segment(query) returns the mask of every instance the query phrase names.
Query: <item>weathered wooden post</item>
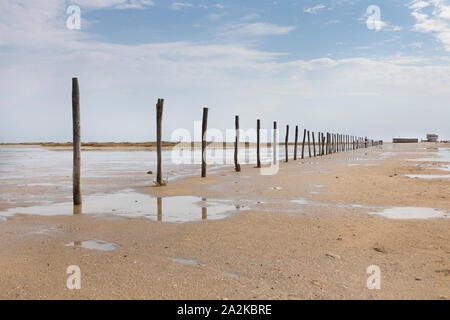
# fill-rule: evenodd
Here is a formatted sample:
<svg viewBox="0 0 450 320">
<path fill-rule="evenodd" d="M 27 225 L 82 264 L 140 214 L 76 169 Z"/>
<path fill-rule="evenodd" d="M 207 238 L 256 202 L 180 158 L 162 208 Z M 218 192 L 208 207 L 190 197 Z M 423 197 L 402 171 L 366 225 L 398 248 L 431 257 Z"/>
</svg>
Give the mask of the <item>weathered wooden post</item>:
<svg viewBox="0 0 450 320">
<path fill-rule="evenodd" d="M 308 137 L 308 144 L 309 158 L 311 158 L 311 145 L 310 136 L 310 132 L 308 129 L 307 133 Z"/>
<path fill-rule="evenodd" d="M 277 155 L 278 153 L 278 136 L 277 127 L 277 123 L 275 120 L 273 123 L 273 140 L 272 147 L 273 159 L 273 163 L 274 165 L 278 163 Z"/>
<path fill-rule="evenodd" d="M 76 206 L 82 204 L 81 185 L 81 144 L 80 121 L 80 97 L 78 79 L 73 77 L 72 82 L 72 109 L 73 131 L 73 204 Z"/>
<path fill-rule="evenodd" d="M 235 127 L 236 131 L 235 146 L 234 154 L 235 170 L 236 172 L 240 172 L 241 170 L 240 163 L 239 165 L 238 158 L 239 146 L 240 138 L 239 121 L 239 117 L 237 114 L 235 117 Z"/>
<path fill-rule="evenodd" d="M 315 134 L 313 131 L 312 133 L 313 149 L 313 153 L 315 158 L 317 156 L 316 151 L 315 135 Z"/>
<path fill-rule="evenodd" d="M 302 159 L 304 159 L 304 155 L 305 143 L 307 130 L 305 128 L 304 131 L 303 139 L 302 148 Z"/>
<path fill-rule="evenodd" d="M 297 155 L 298 139 L 298 124 L 295 129 L 295 136 L 294 153 L 294 160 L 297 160 Z"/>
<path fill-rule="evenodd" d="M 322 156 L 325 155 L 325 148 L 326 138 L 323 132 L 322 135 Z"/>
<path fill-rule="evenodd" d="M 260 168 L 261 168 L 260 151 L 260 119 L 258 119 L 257 122 L 257 166 L 255 167 Z"/>
<path fill-rule="evenodd" d="M 285 162 L 288 162 L 288 147 L 289 131 L 289 125 L 287 125 L 286 128 L 285 146 Z"/>
<path fill-rule="evenodd" d="M 158 101 L 156 107 L 157 132 L 157 179 L 156 181 L 159 186 L 163 185 L 162 174 L 162 120 L 164 100 L 164 99 L 158 99 Z"/>
<path fill-rule="evenodd" d="M 207 137 L 207 124 L 208 112 L 208 108 L 203 108 L 202 130 L 202 161 L 201 174 L 201 178 L 206 177 L 206 165 L 207 167 L 206 158 Z"/>
</svg>

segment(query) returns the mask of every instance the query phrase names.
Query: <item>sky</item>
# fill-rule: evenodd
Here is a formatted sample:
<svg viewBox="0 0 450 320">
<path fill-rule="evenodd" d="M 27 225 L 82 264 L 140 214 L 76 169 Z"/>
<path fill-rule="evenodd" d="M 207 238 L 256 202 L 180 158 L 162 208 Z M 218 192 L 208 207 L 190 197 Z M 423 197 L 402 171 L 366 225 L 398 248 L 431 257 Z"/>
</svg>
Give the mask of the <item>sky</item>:
<svg viewBox="0 0 450 320">
<path fill-rule="evenodd" d="M 176 1 L 156 0 L 0 0 L 0 142 L 63 142 L 72 140 L 71 77 L 80 79 L 82 141 L 155 141 L 155 106 L 158 98 L 164 98 L 163 139 L 177 141 L 180 130 L 194 133 L 194 123 L 201 120 L 203 107 L 209 107 L 208 127 L 223 132 L 234 127 L 234 116 L 239 115 L 242 129 L 256 128 L 256 119 L 261 119 L 262 128 L 270 129 L 273 121 L 277 121 L 283 137 L 286 124 L 313 131 L 336 132 L 390 141 L 394 137 L 410 137 L 425 138 L 426 133 L 439 133 L 442 139 L 450 139 L 450 0 L 331 0 L 327 1 L 313 0 L 227 0 L 219 1 L 197 0 Z"/>
</svg>

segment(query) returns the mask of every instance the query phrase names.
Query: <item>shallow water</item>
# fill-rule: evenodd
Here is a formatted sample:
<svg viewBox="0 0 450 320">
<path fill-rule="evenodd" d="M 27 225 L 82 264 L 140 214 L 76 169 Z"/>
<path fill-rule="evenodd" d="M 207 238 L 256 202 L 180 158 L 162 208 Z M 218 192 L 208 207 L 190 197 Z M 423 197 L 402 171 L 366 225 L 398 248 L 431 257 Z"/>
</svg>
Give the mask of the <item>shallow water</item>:
<svg viewBox="0 0 450 320">
<path fill-rule="evenodd" d="M 0 202 L 16 205 L 27 203 L 41 204 L 45 201 L 65 200 L 70 201 L 72 196 L 72 150 L 68 149 L 52 149 L 33 146 L 0 146 Z M 115 192 L 130 188 L 154 185 L 157 159 L 155 150 L 118 150 L 82 150 L 82 163 L 81 177 L 83 188 L 83 194 L 108 193 Z M 182 151 L 164 150 L 162 154 L 163 179 L 170 181 L 183 177 L 200 174 L 201 150 L 187 148 Z M 219 168 L 234 164 L 234 149 L 207 149 L 208 172 L 212 173 Z M 256 163 L 256 148 L 240 148 L 239 158 L 240 164 L 251 163 Z M 271 148 L 261 148 L 262 163 L 268 163 L 272 160 Z M 280 147 L 277 155 L 281 158 L 284 154 L 284 147 Z M 289 147 L 289 154 L 292 159 L 293 148 Z M 17 191 L 18 186 L 23 192 Z M 153 170 L 151 175 L 146 173 Z"/>
<path fill-rule="evenodd" d="M 395 207 L 391 208 L 387 208 L 382 211 L 378 212 L 369 212 L 369 214 L 374 215 L 379 215 L 387 218 L 394 219 L 418 219 L 423 220 L 421 219 L 444 218 L 450 218 L 449 213 L 431 208 L 415 207 Z"/>
<path fill-rule="evenodd" d="M 78 206 L 74 207 L 72 202 L 68 202 L 26 207 L 19 207 L 11 208 L 3 212 L 0 212 L 0 216 L 6 217 L 18 214 L 23 214 L 49 216 L 86 214 L 103 215 L 114 215 L 131 218 L 142 217 L 154 220 L 168 222 L 181 222 L 222 219 L 228 216 L 231 212 L 241 208 L 242 206 L 231 201 L 221 200 L 208 200 L 204 198 L 193 196 L 179 196 L 159 198 L 137 193 L 131 190 L 126 190 L 122 192 L 107 194 L 97 194 L 84 197 L 82 207 Z"/>
<path fill-rule="evenodd" d="M 75 241 L 70 243 L 65 246 L 70 247 L 78 247 L 92 250 L 105 251 L 111 251 L 116 249 L 116 248 L 115 244 L 100 240 L 91 240 L 89 241 Z"/>
<path fill-rule="evenodd" d="M 407 174 L 406 177 L 412 178 L 429 179 L 450 179 L 450 175 L 437 175 L 415 174 Z"/>
<path fill-rule="evenodd" d="M 193 259 L 192 259 L 176 258 L 172 260 L 180 264 L 187 265 L 204 265 L 197 260 Z"/>
</svg>

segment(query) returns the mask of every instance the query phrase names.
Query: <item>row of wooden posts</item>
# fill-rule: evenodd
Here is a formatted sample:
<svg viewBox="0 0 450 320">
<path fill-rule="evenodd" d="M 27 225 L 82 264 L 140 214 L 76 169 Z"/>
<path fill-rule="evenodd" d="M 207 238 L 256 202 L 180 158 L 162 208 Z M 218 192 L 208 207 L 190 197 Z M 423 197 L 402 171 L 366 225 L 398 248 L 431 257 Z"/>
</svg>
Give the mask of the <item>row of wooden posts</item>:
<svg viewBox="0 0 450 320">
<path fill-rule="evenodd" d="M 320 156 L 375 146 L 382 144 L 383 142 L 369 139 L 366 137 L 359 137 L 350 135 L 318 132 L 317 137 L 318 139 L 316 144 L 316 137 L 315 133 L 304 129 L 301 153 L 301 158 L 305 159 L 305 144 L 308 148 L 308 153 L 310 158 Z M 161 152 L 162 154 L 161 139 L 162 111 L 164 103 L 164 99 L 159 99 L 156 106 L 157 114 L 157 155 L 158 162 L 157 169 L 157 178 L 156 182 L 160 185 L 163 185 L 161 170 Z M 202 131 L 202 154 L 201 177 L 206 177 L 206 154 L 207 142 L 206 138 L 208 114 L 209 108 L 203 108 Z M 240 133 L 239 116 L 235 115 L 235 129 L 236 131 L 234 145 L 234 164 L 236 172 L 240 172 L 241 168 L 238 157 L 240 138 Z M 261 169 L 260 140 L 261 121 L 257 118 L 257 140 L 256 144 L 257 162 L 256 167 Z M 293 160 L 297 160 L 299 127 L 296 125 L 295 130 L 294 155 Z M 289 161 L 288 153 L 289 139 L 289 125 L 286 126 L 285 149 L 285 162 Z M 274 120 L 273 127 L 275 133 L 277 129 L 277 122 Z M 311 135 L 312 137 L 312 146 L 313 150 L 311 150 Z M 274 157 L 276 152 L 274 148 Z"/>
<path fill-rule="evenodd" d="M 383 141 L 375 141 L 365 138 L 348 135 L 318 132 L 318 143 L 316 143 L 316 134 L 305 129 L 303 133 L 303 139 L 301 153 L 301 158 L 305 158 L 305 146 L 307 146 L 309 157 L 323 156 L 335 153 L 378 145 Z M 72 82 L 72 109 L 73 131 L 73 202 L 76 206 L 82 204 L 81 185 L 81 150 L 80 117 L 80 95 L 78 79 L 73 77 Z M 162 120 L 164 103 L 164 99 L 158 99 L 156 106 L 157 170 L 157 174 L 156 181 L 158 185 L 163 185 L 162 170 Z M 202 133 L 202 141 L 201 145 L 202 151 L 201 177 L 206 177 L 207 172 L 206 153 L 207 145 L 206 134 L 207 130 L 208 108 L 203 108 Z M 234 145 L 234 157 L 235 171 L 240 173 L 241 169 L 238 157 L 240 137 L 239 115 L 235 115 L 235 123 L 236 135 Z M 261 169 L 260 140 L 261 121 L 257 119 L 257 141 L 256 145 L 257 159 L 256 167 Z M 295 126 L 294 160 L 297 160 L 299 127 Z M 288 162 L 289 125 L 286 126 L 285 150 L 285 162 Z M 276 149 L 277 145 L 274 138 L 274 162 L 276 162 Z M 275 133 L 277 129 L 277 122 L 274 120 L 273 127 Z M 311 134 L 312 136 L 312 146 L 313 150 L 311 150 Z"/>
</svg>

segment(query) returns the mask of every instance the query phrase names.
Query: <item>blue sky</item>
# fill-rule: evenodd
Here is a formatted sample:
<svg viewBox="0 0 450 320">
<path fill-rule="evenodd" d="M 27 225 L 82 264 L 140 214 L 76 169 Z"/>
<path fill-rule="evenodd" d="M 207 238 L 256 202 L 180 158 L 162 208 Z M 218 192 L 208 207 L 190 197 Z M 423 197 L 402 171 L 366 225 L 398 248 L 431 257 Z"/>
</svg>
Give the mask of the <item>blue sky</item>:
<svg viewBox="0 0 450 320">
<path fill-rule="evenodd" d="M 242 127 L 254 127 L 257 116 L 268 128 L 273 120 L 278 120 L 282 129 L 287 123 L 316 131 L 331 131 L 389 139 L 395 136 L 423 137 L 427 132 L 437 132 L 449 140 L 450 96 L 450 0 L 369 1 L 361 0 L 298 1 L 266 0 L 228 1 L 92 0 L 1 0 L 0 21 L 0 141 L 67 141 L 71 140 L 70 119 L 70 81 L 73 76 L 79 77 L 82 91 L 83 141 L 146 141 L 154 139 L 154 105 L 159 97 L 166 99 L 164 136 L 167 141 L 176 129 L 183 128 L 193 132 L 193 122 L 200 119 L 202 106 L 210 107 L 210 125 L 220 130 L 233 127 L 233 114 L 241 115 Z M 71 30 L 66 27 L 67 9 L 71 5 L 78 5 L 81 11 L 81 30 Z M 381 14 L 378 18 L 367 9 L 375 5 Z"/>
</svg>

